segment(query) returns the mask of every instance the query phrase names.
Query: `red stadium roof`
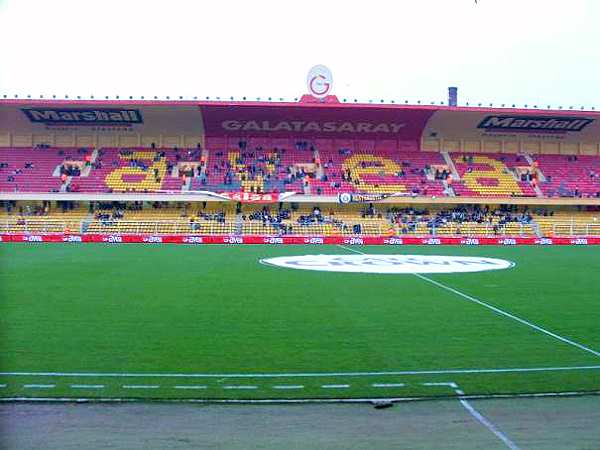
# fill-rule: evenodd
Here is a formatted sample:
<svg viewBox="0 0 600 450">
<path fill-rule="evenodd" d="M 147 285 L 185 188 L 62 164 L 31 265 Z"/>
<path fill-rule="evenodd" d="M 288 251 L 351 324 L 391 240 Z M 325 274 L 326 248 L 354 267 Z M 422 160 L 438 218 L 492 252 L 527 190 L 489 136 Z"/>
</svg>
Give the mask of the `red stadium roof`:
<svg viewBox="0 0 600 450">
<path fill-rule="evenodd" d="M 592 111 L 470 107 L 452 107 L 440 105 L 367 104 L 336 102 L 331 98 L 324 102 L 261 102 L 165 100 L 82 100 L 0 99 L 0 133 L 35 133 L 67 125 L 76 133 L 89 132 L 91 126 L 118 125 L 114 122 L 102 120 L 98 111 L 109 110 L 121 111 L 133 109 L 140 120 L 120 123 L 142 134 L 154 133 L 201 134 L 208 136 L 290 136 L 312 138 L 328 138 L 417 140 L 422 137 L 441 139 L 516 139 L 524 141 L 549 139 L 575 143 L 600 143 L 600 112 Z"/>
</svg>

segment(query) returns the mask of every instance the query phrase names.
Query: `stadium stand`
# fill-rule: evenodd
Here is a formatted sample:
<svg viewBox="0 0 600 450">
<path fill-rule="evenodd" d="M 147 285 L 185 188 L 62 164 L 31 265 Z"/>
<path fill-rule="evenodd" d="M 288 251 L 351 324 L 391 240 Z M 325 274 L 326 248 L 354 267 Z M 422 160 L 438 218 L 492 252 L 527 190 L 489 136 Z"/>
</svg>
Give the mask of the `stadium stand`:
<svg viewBox="0 0 600 450">
<path fill-rule="evenodd" d="M 290 139 L 227 139 L 210 139 L 208 145 L 210 153 L 206 170 L 207 174 L 196 177 L 192 183 L 192 190 L 236 191 L 261 193 L 268 192 L 303 192 L 304 171 L 313 163 L 311 152 L 303 145 Z"/>
<path fill-rule="evenodd" d="M 3 206 L 0 210 L 0 232 L 9 233 L 62 233 L 66 230 L 69 232 L 80 232 L 82 225 L 88 216 L 88 212 L 83 206 L 77 205 L 73 202 L 61 202 L 53 206 L 54 202 L 45 201 L 43 202 L 2 202 Z"/>
<path fill-rule="evenodd" d="M 97 159 L 92 162 L 92 169 L 88 177 L 81 177 L 77 180 L 79 191 L 88 192 L 154 192 L 162 190 L 181 191 L 183 182 L 183 174 L 186 163 L 199 162 L 199 151 L 195 149 L 177 149 L 135 148 L 120 149 L 114 148 L 103 148 L 98 153 Z M 191 166 L 188 170 L 195 170 Z"/>
<path fill-rule="evenodd" d="M 450 153 L 460 179 L 452 179 L 451 170 L 439 153 L 397 150 L 370 142 L 318 140 L 313 143 L 288 139 L 252 139 L 246 140 L 212 139 L 207 161 L 198 149 L 150 148 L 103 148 L 96 150 L 89 148 L 0 148 L 0 192 L 85 192 L 89 193 L 210 191 L 219 192 L 291 192 L 330 196 L 344 192 L 439 197 L 453 195 L 467 197 L 563 197 L 600 198 L 600 156 L 537 155 L 532 165 L 524 155 L 500 154 Z"/>
<path fill-rule="evenodd" d="M 520 179 L 516 170 L 519 166 L 523 171 L 529 171 L 529 165 L 521 155 L 493 154 L 478 155 L 474 154 L 451 154 L 455 166 L 460 176 L 460 181 L 453 183 L 453 188 L 456 194 L 460 196 L 507 197 L 536 197 L 536 192 L 527 179 Z"/>
<path fill-rule="evenodd" d="M 428 196 L 442 196 L 444 189 L 442 182 L 434 180 L 431 175 L 431 168 L 436 165 L 445 164 L 440 155 L 416 152 L 401 152 L 391 149 L 353 149 L 349 145 L 335 150 L 319 150 L 321 161 L 325 166 L 325 179 L 314 183 L 314 187 L 327 195 L 335 194 L 340 191 L 347 192 L 362 192 L 386 194 L 401 192 Z"/>
<path fill-rule="evenodd" d="M 199 102 L 193 105 L 176 102 L 66 102 L 0 99 L 0 195 L 3 200 L 0 216 L 0 230 L 4 233 L 63 233 L 167 235 L 340 236 L 600 236 L 597 223 L 600 198 L 600 122 L 595 111 L 547 111 L 542 118 L 537 111 L 484 108 L 454 108 L 432 105 L 388 105 L 342 104 L 332 97 L 330 102 Z"/>
<path fill-rule="evenodd" d="M 540 187 L 546 197 L 600 197 L 600 158 L 591 156 L 563 155 L 538 155 L 534 157 L 545 177 L 545 181 L 540 182 Z"/>
<path fill-rule="evenodd" d="M 0 148 L 0 192 L 59 192 L 63 183 L 60 177 L 60 166 L 66 161 L 83 161 L 85 154 L 89 154 L 89 149 L 81 148 L 49 148 L 44 145 L 31 148 Z"/>
<path fill-rule="evenodd" d="M 513 236 L 600 235 L 600 210 L 593 208 L 555 208 L 508 205 L 497 206 L 471 205 L 434 205 L 419 207 L 408 205 L 359 204 L 347 205 L 327 204 L 309 205 L 283 204 L 279 206 L 238 205 L 231 202 L 170 203 L 160 202 L 97 202 L 92 204 L 72 202 L 3 202 L 0 212 L 0 233 L 51 233 L 74 232 L 106 234 L 194 234 L 202 235 L 217 234 L 259 235 L 352 236 L 360 235 L 421 236 Z"/>
</svg>

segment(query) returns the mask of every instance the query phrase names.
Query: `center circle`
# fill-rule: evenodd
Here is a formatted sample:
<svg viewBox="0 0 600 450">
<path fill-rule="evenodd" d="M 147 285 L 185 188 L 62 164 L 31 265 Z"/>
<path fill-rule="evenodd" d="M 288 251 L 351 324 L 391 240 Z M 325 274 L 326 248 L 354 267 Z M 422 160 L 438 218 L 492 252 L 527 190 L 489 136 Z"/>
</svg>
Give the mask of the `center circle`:
<svg viewBox="0 0 600 450">
<path fill-rule="evenodd" d="M 465 273 L 507 269 L 514 266 L 513 262 L 501 259 L 482 257 L 449 256 L 433 255 L 400 255 L 359 254 L 355 255 L 314 255 L 286 256 L 262 259 L 258 262 L 262 264 L 293 269 L 332 272 L 355 273 L 397 274 L 432 273 Z"/>
</svg>

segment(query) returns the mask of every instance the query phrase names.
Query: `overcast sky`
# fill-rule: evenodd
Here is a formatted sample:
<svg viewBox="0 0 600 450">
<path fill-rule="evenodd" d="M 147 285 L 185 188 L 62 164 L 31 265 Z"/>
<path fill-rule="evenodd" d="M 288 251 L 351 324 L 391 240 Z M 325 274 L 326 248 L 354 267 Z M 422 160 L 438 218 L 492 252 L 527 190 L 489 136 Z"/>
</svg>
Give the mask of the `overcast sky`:
<svg viewBox="0 0 600 450">
<path fill-rule="evenodd" d="M 311 65 L 326 64 L 334 75 L 333 93 L 345 99 L 440 102 L 447 99 L 447 86 L 459 86 L 459 102 L 551 106 L 600 107 L 600 0 L 477 0 L 407 0 L 383 1 L 325 0 L 315 1 L 139 0 L 0 0 L 0 95 L 106 96 L 189 97 L 281 98 L 292 99 L 306 92 L 306 75 Z"/>
</svg>

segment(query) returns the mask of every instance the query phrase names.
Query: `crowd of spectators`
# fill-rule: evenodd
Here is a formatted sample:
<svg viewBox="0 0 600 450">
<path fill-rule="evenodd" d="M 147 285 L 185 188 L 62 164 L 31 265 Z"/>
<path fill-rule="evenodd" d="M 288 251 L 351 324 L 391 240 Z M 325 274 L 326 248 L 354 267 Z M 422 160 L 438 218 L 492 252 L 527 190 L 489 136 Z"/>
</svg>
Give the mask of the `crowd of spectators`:
<svg viewBox="0 0 600 450">
<path fill-rule="evenodd" d="M 76 177 L 81 175 L 81 170 L 79 165 L 65 162 L 60 167 L 60 174 L 63 175 L 72 177 L 74 176 Z"/>
<path fill-rule="evenodd" d="M 233 165 L 230 160 L 223 159 L 224 151 L 216 151 L 215 156 L 221 159 L 220 163 L 215 163 L 210 170 L 222 177 L 222 183 L 225 185 L 232 185 L 238 181 L 256 181 L 259 177 L 265 181 L 278 180 L 281 167 L 281 159 L 286 150 L 282 148 L 275 148 L 270 152 L 265 152 L 263 146 L 258 146 L 253 150 L 247 150 L 247 141 L 240 141 L 238 145 L 240 150 L 239 155 L 236 159 Z M 204 175 L 200 180 L 202 184 L 206 184 L 209 169 L 207 168 Z M 272 166 L 271 170 L 268 166 Z"/>
<path fill-rule="evenodd" d="M 387 211 L 387 218 L 396 225 L 402 234 L 416 232 L 419 224 L 424 224 L 432 235 L 436 229 L 452 224 L 460 230 L 460 225 L 469 224 L 487 225 L 496 234 L 501 230 L 502 226 L 511 223 L 526 225 L 534 223 L 533 214 L 554 214 L 546 210 L 531 211 L 527 206 L 521 207 L 514 205 L 502 205 L 496 209 L 480 205 L 461 205 L 450 209 L 445 209 L 438 211 L 434 214 L 427 209 L 410 208 L 392 208 Z"/>
<path fill-rule="evenodd" d="M 292 234 L 296 232 L 302 233 L 304 228 L 316 225 L 331 225 L 346 232 L 350 228 L 343 221 L 335 218 L 333 211 L 327 215 L 322 213 L 321 209 L 317 206 L 313 207 L 310 213 L 298 215 L 297 219 L 293 222 L 291 221 L 292 215 L 292 211 L 298 209 L 297 204 L 292 204 L 290 208 L 284 208 L 281 203 L 278 209 L 274 210 L 265 206 L 261 210 L 253 211 L 247 214 L 240 213 L 242 221 L 259 222 L 264 226 L 269 226 L 273 228 L 278 235 L 285 235 Z M 360 229 L 358 229 L 356 234 L 360 234 Z"/>
<path fill-rule="evenodd" d="M 450 171 L 446 168 L 445 167 L 441 170 L 437 167 L 434 174 L 434 179 L 440 181 L 447 180 L 451 175 Z"/>
<path fill-rule="evenodd" d="M 221 223 L 221 224 L 225 223 L 226 215 L 223 211 L 212 213 L 208 213 L 200 211 L 197 216 L 193 216 L 189 217 L 189 222 L 190 228 L 194 231 L 200 230 L 200 225 L 201 221 L 205 221 L 212 222 Z"/>
<path fill-rule="evenodd" d="M 218 223 L 225 223 L 225 221 L 226 215 L 224 211 L 221 211 L 213 213 L 208 213 L 201 211 L 198 214 L 198 218 L 207 221 L 214 221 Z"/>
<path fill-rule="evenodd" d="M 61 211 L 64 213 L 73 210 L 79 206 L 78 202 L 70 201 L 59 201 L 53 202 L 46 200 L 44 200 L 38 203 L 17 203 L 17 201 L 11 200 L 0 201 L 0 208 L 4 209 L 9 216 L 16 215 L 22 220 L 27 217 L 41 217 L 48 216 L 53 210 Z M 24 222 L 18 222 L 18 224 L 24 224 Z"/>
<path fill-rule="evenodd" d="M 102 202 L 90 202 L 89 207 L 89 213 L 94 215 L 94 219 L 101 221 L 103 225 L 109 226 L 114 224 L 114 221 L 123 219 L 127 210 L 132 211 L 138 211 L 143 209 L 143 202 L 139 201 L 131 202 L 121 202 L 117 201 L 109 202 Z"/>
<path fill-rule="evenodd" d="M 22 168 L 15 168 L 7 172 L 6 179 L 7 182 L 15 182 L 17 176 L 23 174 L 29 169 L 34 169 L 35 167 L 34 162 L 26 162 Z M 0 172 L 3 172 L 4 169 L 10 169 L 10 165 L 5 162 L 0 162 Z"/>
<path fill-rule="evenodd" d="M 413 176 L 419 177 L 419 182 L 410 186 L 409 191 L 414 196 L 421 195 L 428 196 L 427 179 L 428 173 L 433 170 L 428 164 L 423 167 L 417 167 L 410 161 L 402 161 L 401 166 L 397 172 L 393 174 L 399 179 L 406 178 L 409 174 Z M 323 164 L 324 173 L 318 179 L 323 182 L 329 182 L 330 189 L 340 189 L 342 182 L 350 183 L 354 184 L 358 189 L 362 182 L 359 177 L 353 176 L 353 170 L 349 168 L 342 169 L 338 172 L 329 169 L 335 168 L 334 160 L 331 158 Z M 361 161 L 359 164 L 361 169 L 374 168 L 379 168 L 378 176 L 382 178 L 388 175 L 380 161 Z M 436 180 L 446 180 L 451 174 L 445 169 L 441 172 L 435 172 Z M 352 150 L 345 148 L 339 148 L 338 153 L 344 156 L 352 156 Z M 316 194 L 322 194 L 322 189 L 318 188 Z M 380 187 L 376 183 L 374 187 Z"/>
<path fill-rule="evenodd" d="M 244 221 L 254 221 L 261 222 L 263 226 L 271 226 L 280 234 L 291 234 L 293 228 L 291 224 L 283 222 L 286 220 L 290 219 L 291 215 L 290 209 L 282 208 L 281 205 L 276 211 L 272 211 L 271 208 L 265 206 L 260 210 L 254 211 L 248 214 L 242 214 L 241 218 Z"/>
<path fill-rule="evenodd" d="M 94 215 L 94 219 L 100 221 L 104 225 L 108 226 L 113 225 L 114 221 L 124 219 L 125 209 L 122 205 L 102 204 L 98 207 L 98 211 Z"/>
<path fill-rule="evenodd" d="M 224 158 L 225 154 L 221 149 L 214 152 L 214 156 L 220 160 L 208 167 L 202 174 L 198 174 L 200 183 L 205 186 L 208 182 L 209 172 L 218 175 L 221 179 L 223 185 L 230 186 L 247 182 L 262 181 L 264 188 L 250 183 L 249 192 L 263 193 L 266 189 L 277 193 L 277 187 L 265 189 L 267 183 L 271 182 L 275 183 L 280 182 L 284 185 L 294 183 L 299 180 L 304 180 L 315 175 L 311 172 L 307 172 L 303 164 L 283 166 L 282 161 L 287 149 L 281 147 L 275 147 L 267 151 L 261 144 L 251 149 L 245 139 L 238 142 L 239 155 L 234 162 Z M 314 147 L 308 141 L 299 141 L 295 143 L 296 150 L 307 150 L 314 151 Z M 313 164 L 314 160 L 311 154 Z"/>
<path fill-rule="evenodd" d="M 50 213 L 51 201 L 42 201 L 41 204 L 30 204 L 20 205 L 17 207 L 16 201 L 7 201 L 4 206 L 8 214 L 12 214 L 13 212 L 17 212 L 19 216 L 46 216 Z"/>
<path fill-rule="evenodd" d="M 297 222 L 300 226 L 321 225 L 331 225 L 336 228 L 345 232 L 349 230 L 349 226 L 341 220 L 335 217 L 334 213 L 330 212 L 328 215 L 324 215 L 319 207 L 315 206 L 312 210 L 310 214 L 302 215 L 298 216 Z M 354 227 L 354 232 L 359 235 L 361 231 L 360 225 Z"/>
</svg>

